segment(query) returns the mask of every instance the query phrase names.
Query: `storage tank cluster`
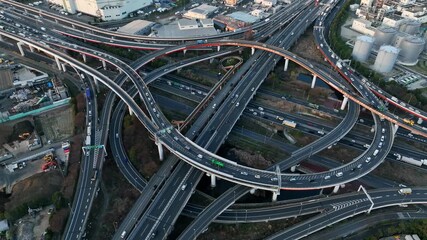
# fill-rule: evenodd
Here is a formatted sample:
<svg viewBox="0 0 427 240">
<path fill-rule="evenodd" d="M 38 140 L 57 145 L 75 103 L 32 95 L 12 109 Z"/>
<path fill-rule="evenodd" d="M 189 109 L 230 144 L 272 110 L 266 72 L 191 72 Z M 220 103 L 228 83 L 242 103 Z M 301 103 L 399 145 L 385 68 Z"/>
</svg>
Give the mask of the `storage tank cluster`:
<svg viewBox="0 0 427 240">
<path fill-rule="evenodd" d="M 382 46 L 383 45 L 388 45 L 392 42 L 395 35 L 396 35 L 397 31 L 395 28 L 384 26 L 380 26 L 375 30 L 374 37 L 374 45 L 378 48 Z"/>
<path fill-rule="evenodd" d="M 385 73 L 390 72 L 393 68 L 399 54 L 400 49 L 397 48 L 389 45 L 385 45 L 380 47 L 379 51 L 374 64 L 374 70 L 375 70 L 381 73 Z"/>
<path fill-rule="evenodd" d="M 372 37 L 363 35 L 364 36 L 361 36 L 357 37 L 353 50 L 352 54 L 353 58 L 357 60 L 362 62 L 366 61 L 369 57 L 371 50 L 373 46 L 374 40 Z"/>
</svg>

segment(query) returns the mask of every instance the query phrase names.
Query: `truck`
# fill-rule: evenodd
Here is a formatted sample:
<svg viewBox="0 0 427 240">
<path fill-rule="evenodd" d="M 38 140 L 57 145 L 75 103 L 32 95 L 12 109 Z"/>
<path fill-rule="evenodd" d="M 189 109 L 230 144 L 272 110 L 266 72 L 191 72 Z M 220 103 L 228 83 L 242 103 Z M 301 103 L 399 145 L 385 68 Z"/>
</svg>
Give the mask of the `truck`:
<svg viewBox="0 0 427 240">
<path fill-rule="evenodd" d="M 339 69 L 342 69 L 342 65 L 341 62 L 337 62 L 336 65 Z"/>
<path fill-rule="evenodd" d="M 46 31 L 46 28 L 44 27 L 39 28 L 43 31 Z"/>
<path fill-rule="evenodd" d="M 404 118 L 403 121 L 408 124 L 412 126 L 414 125 L 414 121 L 410 119 Z"/>
<path fill-rule="evenodd" d="M 96 180 L 98 174 L 98 170 L 96 169 L 94 169 L 94 172 L 91 179 L 92 181 Z"/>
<path fill-rule="evenodd" d="M 319 109 L 319 105 L 311 103 L 308 103 L 308 104 L 311 108 L 318 109 Z"/>
<path fill-rule="evenodd" d="M 87 129 L 87 135 L 90 136 L 91 134 L 91 126 L 88 126 Z"/>
<path fill-rule="evenodd" d="M 91 137 L 90 136 L 86 136 L 85 145 L 88 146 L 90 145 L 91 141 Z"/>
<path fill-rule="evenodd" d="M 419 166 L 419 167 L 423 165 L 427 165 L 427 159 L 423 159 L 419 160 L 412 158 L 404 156 L 400 155 L 402 154 L 395 153 L 396 159 L 413 165 Z"/>
<path fill-rule="evenodd" d="M 290 127 L 295 128 L 297 124 L 293 121 L 285 120 L 283 120 L 282 125 L 284 125 Z"/>
<path fill-rule="evenodd" d="M 86 96 L 89 100 L 91 97 L 91 95 L 90 88 L 86 88 Z"/>
<path fill-rule="evenodd" d="M 398 193 L 402 195 L 408 195 L 412 193 L 412 189 L 410 188 L 402 188 L 398 190 Z"/>
<path fill-rule="evenodd" d="M 392 96 L 391 99 L 396 102 L 398 102 L 398 99 L 396 97 Z"/>
<path fill-rule="evenodd" d="M 376 156 L 378 154 L 379 150 L 377 149 L 376 149 L 373 154 L 373 156 Z"/>
</svg>

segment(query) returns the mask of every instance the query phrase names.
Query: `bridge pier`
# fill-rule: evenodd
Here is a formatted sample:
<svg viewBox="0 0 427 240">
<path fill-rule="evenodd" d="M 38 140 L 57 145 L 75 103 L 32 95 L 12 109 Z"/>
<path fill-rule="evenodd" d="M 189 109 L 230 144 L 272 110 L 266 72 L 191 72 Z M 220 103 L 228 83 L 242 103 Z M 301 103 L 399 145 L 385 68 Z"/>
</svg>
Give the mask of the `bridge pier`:
<svg viewBox="0 0 427 240">
<path fill-rule="evenodd" d="M 253 187 L 250 191 L 250 194 L 255 194 L 256 189 L 254 188 Z"/>
<path fill-rule="evenodd" d="M 183 52 L 184 56 L 186 54 L 187 50 L 188 49 L 184 49 Z"/>
<path fill-rule="evenodd" d="M 344 110 L 348 102 L 348 97 L 344 96 L 344 98 L 342 102 L 340 110 Z"/>
<path fill-rule="evenodd" d="M 292 171 L 290 172 L 295 172 L 296 170 L 296 165 L 294 166 L 292 166 L 290 170 Z"/>
<path fill-rule="evenodd" d="M 128 106 L 128 110 L 130 115 L 133 116 L 134 114 L 130 106 Z"/>
<path fill-rule="evenodd" d="M 276 202 L 277 200 L 278 195 L 280 195 L 280 190 L 276 191 L 273 191 L 272 200 L 272 202 Z"/>
<path fill-rule="evenodd" d="M 210 178 L 211 176 L 211 186 L 212 188 L 216 187 L 216 176 L 212 174 L 211 174 Z"/>
<path fill-rule="evenodd" d="M 95 87 L 97 91 L 98 92 L 99 92 L 99 88 L 98 79 L 94 77 L 93 77 L 95 85 Z"/>
<path fill-rule="evenodd" d="M 55 57 L 55 59 L 57 66 L 59 70 L 62 70 L 62 67 L 60 61 L 58 57 Z"/>
<path fill-rule="evenodd" d="M 285 58 L 284 71 L 287 71 L 288 69 L 289 59 L 287 58 Z"/>
<path fill-rule="evenodd" d="M 222 47 L 218 46 L 217 47 L 217 51 L 220 51 L 220 48 Z"/>
<path fill-rule="evenodd" d="M 34 47 L 30 45 L 29 44 L 30 51 L 33 52 L 34 52 Z"/>
<path fill-rule="evenodd" d="M 396 133 L 399 127 L 399 125 L 395 124 L 394 123 L 393 130 L 393 134 L 396 135 Z"/>
<path fill-rule="evenodd" d="M 211 64 L 214 62 L 214 58 L 211 58 L 209 61 L 210 65 Z"/>
<path fill-rule="evenodd" d="M 160 161 L 163 161 L 164 157 L 164 154 L 163 147 L 161 143 L 158 139 L 156 139 L 156 143 L 158 148 L 159 153 L 159 157 Z"/>
<path fill-rule="evenodd" d="M 107 68 L 106 61 L 104 60 L 100 61 L 102 62 L 103 69 L 106 70 L 107 70 Z"/>
<path fill-rule="evenodd" d="M 421 118 L 422 117 L 418 118 L 417 124 L 422 124 L 423 123 L 423 119 Z"/>
<path fill-rule="evenodd" d="M 22 45 L 24 44 L 21 42 L 17 42 L 17 45 L 22 56 L 26 56 L 25 55 Z"/>
<path fill-rule="evenodd" d="M 313 75 L 311 87 L 312 88 L 316 87 L 315 86 L 316 81 L 317 77 L 316 75 Z"/>
<path fill-rule="evenodd" d="M 75 25 L 73 24 L 72 23 L 72 28 L 75 29 Z"/>
<path fill-rule="evenodd" d="M 83 62 L 86 63 L 87 62 L 87 58 L 86 54 L 82 54 Z"/>
<path fill-rule="evenodd" d="M 255 51 L 255 48 L 252 47 L 251 50 L 251 55 L 254 55 Z"/>
<path fill-rule="evenodd" d="M 334 185 L 333 193 L 337 193 L 340 187 L 340 185 L 336 185 L 335 187 Z"/>
<path fill-rule="evenodd" d="M 3 41 L 3 37 L 4 36 L 0 35 L 0 41 Z"/>
<path fill-rule="evenodd" d="M 66 67 L 65 63 L 61 63 L 61 67 L 63 72 L 66 72 Z"/>
</svg>

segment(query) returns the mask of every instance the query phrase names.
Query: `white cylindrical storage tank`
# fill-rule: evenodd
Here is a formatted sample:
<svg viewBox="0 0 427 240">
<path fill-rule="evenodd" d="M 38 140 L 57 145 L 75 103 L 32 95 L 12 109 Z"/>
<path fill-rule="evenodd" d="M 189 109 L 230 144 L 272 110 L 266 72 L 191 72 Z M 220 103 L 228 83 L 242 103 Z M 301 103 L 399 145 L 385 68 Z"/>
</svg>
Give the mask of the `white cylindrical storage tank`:
<svg viewBox="0 0 427 240">
<path fill-rule="evenodd" d="M 384 45 L 386 46 L 381 46 L 375 61 L 374 66 L 374 70 L 375 70 L 381 73 L 386 73 L 391 71 L 392 70 L 398 56 L 400 50 L 398 48 L 388 45 Z"/>
<path fill-rule="evenodd" d="M 425 44 L 425 40 L 424 39 L 419 37 L 409 36 L 410 37 L 406 37 L 400 44 L 399 47 L 401 50 L 399 54 L 399 58 L 398 59 L 401 64 L 408 65 L 416 65 L 420 54 L 424 49 Z"/>
<path fill-rule="evenodd" d="M 411 35 L 417 34 L 419 32 L 421 24 L 420 22 L 412 20 L 412 21 L 405 22 L 399 29 L 402 32 L 404 32 Z"/>
<path fill-rule="evenodd" d="M 362 61 L 362 62 L 367 60 L 370 54 L 374 41 L 375 40 L 371 37 L 369 36 L 358 36 L 354 46 L 352 54 L 353 58 L 357 60 L 358 61 Z"/>
<path fill-rule="evenodd" d="M 375 30 L 374 37 L 375 40 L 374 41 L 375 46 L 379 48 L 380 46 L 385 45 L 389 45 L 392 41 L 397 31 L 395 28 L 384 26 L 380 26 Z"/>
<path fill-rule="evenodd" d="M 398 48 L 399 48 L 400 45 L 402 41 L 404 41 L 409 35 L 405 33 L 399 32 L 394 36 L 391 46 L 392 45 Z"/>
</svg>

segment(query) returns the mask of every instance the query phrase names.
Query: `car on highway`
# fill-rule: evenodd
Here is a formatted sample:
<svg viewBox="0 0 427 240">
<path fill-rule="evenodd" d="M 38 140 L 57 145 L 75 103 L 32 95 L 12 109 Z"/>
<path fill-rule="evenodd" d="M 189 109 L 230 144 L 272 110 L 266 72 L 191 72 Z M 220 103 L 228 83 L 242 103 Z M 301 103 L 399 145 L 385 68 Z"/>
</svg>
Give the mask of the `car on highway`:
<svg viewBox="0 0 427 240">
<path fill-rule="evenodd" d="M 343 172 L 338 172 L 336 175 L 336 177 L 342 177 L 343 176 Z"/>
<path fill-rule="evenodd" d="M 367 163 L 369 163 L 371 161 L 371 157 L 369 157 L 364 161 Z"/>
</svg>

